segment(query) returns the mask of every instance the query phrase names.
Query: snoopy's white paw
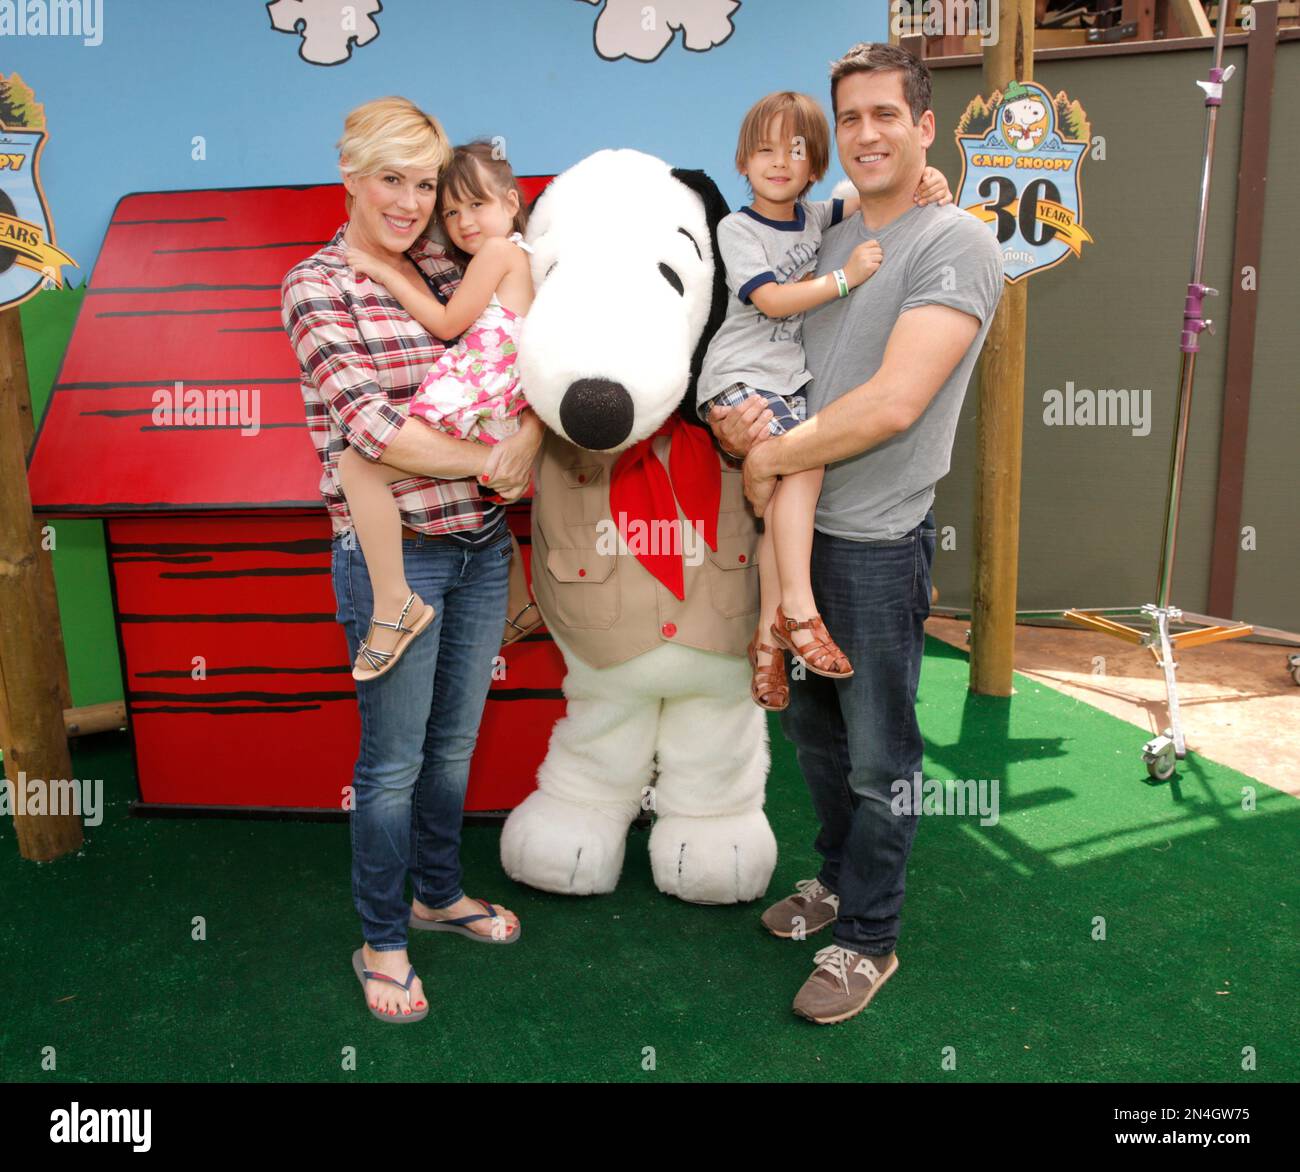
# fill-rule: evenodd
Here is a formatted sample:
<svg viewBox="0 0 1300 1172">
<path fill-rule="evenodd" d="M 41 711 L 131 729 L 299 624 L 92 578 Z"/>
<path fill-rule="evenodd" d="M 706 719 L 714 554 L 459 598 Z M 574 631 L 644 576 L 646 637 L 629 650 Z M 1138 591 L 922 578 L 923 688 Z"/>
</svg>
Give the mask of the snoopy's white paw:
<svg viewBox="0 0 1300 1172">
<path fill-rule="evenodd" d="M 584 895 L 611 892 L 616 887 L 621 871 L 630 816 L 625 818 L 561 799 L 539 790 L 532 793 L 508 816 L 502 831 L 500 849 L 503 869 L 513 879 L 539 889 L 562 894 Z"/>
<path fill-rule="evenodd" d="M 655 821 L 649 844 L 652 871 L 658 889 L 690 903 L 725 904 L 755 900 L 765 893 L 777 859 L 776 841 L 762 809 L 738 815 L 711 817 L 664 816 Z"/>
</svg>

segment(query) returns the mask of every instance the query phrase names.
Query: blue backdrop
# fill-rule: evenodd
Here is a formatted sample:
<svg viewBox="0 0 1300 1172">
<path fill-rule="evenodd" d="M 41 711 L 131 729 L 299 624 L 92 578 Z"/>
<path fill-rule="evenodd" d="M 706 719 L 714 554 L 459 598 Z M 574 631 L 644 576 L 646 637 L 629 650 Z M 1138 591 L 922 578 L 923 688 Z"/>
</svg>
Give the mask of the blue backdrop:
<svg viewBox="0 0 1300 1172">
<path fill-rule="evenodd" d="M 18 72 L 44 107 L 50 136 L 40 169 L 58 243 L 81 267 L 64 271 L 69 284 L 85 282 L 116 200 L 127 192 L 337 180 L 334 146 L 346 111 L 369 98 L 395 93 L 407 96 L 440 118 L 453 142 L 500 134 L 519 174 L 555 172 L 602 147 L 632 147 L 711 173 L 734 208 L 746 193 L 732 163 L 739 121 L 751 103 L 770 90 L 789 88 L 811 93 L 829 110 L 828 64 L 859 40 L 887 40 L 887 5 L 881 0 L 746 0 L 732 13 L 733 35 L 706 52 L 685 49 L 681 31 L 655 61 L 601 58 L 592 34 L 602 8 L 582 0 L 386 0 L 374 17 L 380 35 L 335 66 L 310 64 L 300 57 L 301 37 L 275 30 L 261 0 L 103 0 L 99 45 L 74 36 L 0 35 L 0 74 Z M 832 154 L 832 171 L 813 194 L 824 197 L 841 174 Z M 204 138 L 206 159 L 191 158 L 197 136 Z M 664 0 L 659 9 L 688 7 L 680 0 Z M 48 9 L 41 0 L 15 0 Z"/>
</svg>

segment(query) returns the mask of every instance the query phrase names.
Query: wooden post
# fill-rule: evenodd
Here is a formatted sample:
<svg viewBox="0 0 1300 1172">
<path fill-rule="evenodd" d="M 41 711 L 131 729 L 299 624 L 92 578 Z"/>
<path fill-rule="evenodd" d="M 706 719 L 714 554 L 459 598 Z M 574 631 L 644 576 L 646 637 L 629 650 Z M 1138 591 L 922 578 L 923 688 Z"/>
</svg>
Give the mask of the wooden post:
<svg viewBox="0 0 1300 1172">
<path fill-rule="evenodd" d="M 1155 0 L 1123 0 L 1121 20 L 1126 23 L 1135 21 L 1138 26 L 1136 39 L 1148 41 L 1155 39 Z"/>
<path fill-rule="evenodd" d="M 1027 282 L 1004 286 L 1002 299 L 985 340 L 981 358 L 976 447 L 976 482 L 974 519 L 970 687 L 973 692 L 1001 696 L 1011 695 L 1015 634 L 1027 302 Z M 999 34 L 997 43 L 984 46 L 983 88 L 985 97 L 1014 80 L 1032 80 L 1034 35 L 1034 0 L 999 0 Z"/>
<path fill-rule="evenodd" d="M 47 809 L 56 792 L 48 782 L 73 779 L 60 691 L 62 673 L 57 658 L 57 612 L 50 614 L 50 599 L 41 586 L 40 558 L 47 556 L 36 538 L 26 471 L 26 449 L 19 403 L 29 403 L 19 309 L 15 306 L 0 313 L 0 697 L 0 740 L 21 856 L 44 862 L 78 849 L 84 839 L 80 820 L 74 812 L 36 814 L 26 811 L 24 798 L 37 794 Z"/>
<path fill-rule="evenodd" d="M 52 616 L 58 674 L 60 702 L 65 709 L 72 708 L 72 703 L 65 648 L 60 621 L 52 557 L 42 548 L 42 556 L 37 558 L 39 588 L 42 594 L 42 604 Z M 30 452 L 34 437 L 34 421 L 24 347 L 20 347 L 12 353 L 16 369 L 17 406 L 24 453 Z M 34 539 L 40 547 L 42 524 L 33 517 Z"/>
<path fill-rule="evenodd" d="M 1255 0 L 1256 25 L 1248 39 L 1237 190 L 1234 252 L 1231 270 L 1234 281 L 1241 281 L 1248 266 L 1254 274 L 1250 289 L 1232 290 L 1226 348 L 1225 392 L 1220 440 L 1214 526 L 1211 552 L 1207 610 L 1210 616 L 1229 616 L 1234 611 L 1255 345 L 1259 279 L 1263 263 L 1263 217 L 1269 156 L 1278 24 L 1278 0 Z"/>
</svg>

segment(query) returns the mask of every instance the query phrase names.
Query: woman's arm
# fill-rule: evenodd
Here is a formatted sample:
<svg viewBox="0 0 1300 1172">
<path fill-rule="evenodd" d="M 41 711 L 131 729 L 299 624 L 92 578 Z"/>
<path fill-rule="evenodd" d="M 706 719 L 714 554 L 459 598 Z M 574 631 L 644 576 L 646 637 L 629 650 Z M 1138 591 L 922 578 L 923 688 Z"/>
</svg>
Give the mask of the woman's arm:
<svg viewBox="0 0 1300 1172">
<path fill-rule="evenodd" d="M 457 337 L 474 322 L 487 306 L 518 251 L 507 238 L 490 238 L 472 259 L 459 286 L 447 305 L 443 305 L 425 289 L 416 286 L 393 265 L 358 250 L 348 249 L 347 262 L 359 274 L 381 282 L 415 320 L 441 340 L 449 341 Z"/>
</svg>

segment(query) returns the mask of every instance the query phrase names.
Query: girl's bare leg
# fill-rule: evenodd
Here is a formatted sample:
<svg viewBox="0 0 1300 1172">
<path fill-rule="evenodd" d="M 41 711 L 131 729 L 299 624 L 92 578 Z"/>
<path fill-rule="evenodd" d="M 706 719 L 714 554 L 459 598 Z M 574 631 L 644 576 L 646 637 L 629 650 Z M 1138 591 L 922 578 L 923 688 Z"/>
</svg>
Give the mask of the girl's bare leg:
<svg viewBox="0 0 1300 1172">
<path fill-rule="evenodd" d="M 367 459 L 349 446 L 338 460 L 338 473 L 354 523 L 355 532 L 367 564 L 374 600 L 373 618 L 396 623 L 411 591 L 405 578 L 402 551 L 402 534 L 400 512 L 389 488 L 391 483 L 411 477 L 409 472 Z M 375 626 L 370 631 L 370 645 L 377 651 L 391 651 L 403 634 L 389 627 Z M 418 600 L 407 614 L 408 627 L 423 611 L 422 600 Z"/>
<path fill-rule="evenodd" d="M 788 619 L 805 620 L 818 613 L 810 582 L 810 566 L 816 505 L 821 490 L 824 469 L 816 468 L 784 476 L 780 482 L 780 494 L 774 498 L 775 508 L 767 512 L 771 516 L 782 608 Z M 787 633 L 792 642 L 801 648 L 813 638 L 812 632 L 806 628 Z"/>
</svg>

